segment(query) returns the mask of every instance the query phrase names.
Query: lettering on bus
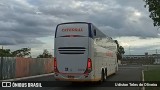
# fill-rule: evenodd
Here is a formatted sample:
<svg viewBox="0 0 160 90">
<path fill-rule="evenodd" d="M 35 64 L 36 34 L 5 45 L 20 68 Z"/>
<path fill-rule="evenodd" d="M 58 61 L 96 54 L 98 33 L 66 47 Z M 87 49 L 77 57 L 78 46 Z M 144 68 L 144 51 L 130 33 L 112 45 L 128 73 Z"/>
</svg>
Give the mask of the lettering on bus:
<svg viewBox="0 0 160 90">
<path fill-rule="evenodd" d="M 111 52 L 106 52 L 106 56 L 113 57 L 113 53 Z"/>
<path fill-rule="evenodd" d="M 66 28 L 62 29 L 62 32 L 82 32 L 84 30 L 81 28 Z"/>
</svg>

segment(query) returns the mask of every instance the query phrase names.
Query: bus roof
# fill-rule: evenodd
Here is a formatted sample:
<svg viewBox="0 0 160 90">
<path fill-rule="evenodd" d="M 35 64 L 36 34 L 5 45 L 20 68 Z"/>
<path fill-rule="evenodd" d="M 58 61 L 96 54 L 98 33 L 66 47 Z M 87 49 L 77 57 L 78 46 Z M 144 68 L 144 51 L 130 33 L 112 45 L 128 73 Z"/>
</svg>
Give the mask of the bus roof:
<svg viewBox="0 0 160 90">
<path fill-rule="evenodd" d="M 90 24 L 92 23 L 84 22 L 64 22 L 66 23 L 61 23 L 57 25 L 68 24 L 79 23 Z"/>
</svg>

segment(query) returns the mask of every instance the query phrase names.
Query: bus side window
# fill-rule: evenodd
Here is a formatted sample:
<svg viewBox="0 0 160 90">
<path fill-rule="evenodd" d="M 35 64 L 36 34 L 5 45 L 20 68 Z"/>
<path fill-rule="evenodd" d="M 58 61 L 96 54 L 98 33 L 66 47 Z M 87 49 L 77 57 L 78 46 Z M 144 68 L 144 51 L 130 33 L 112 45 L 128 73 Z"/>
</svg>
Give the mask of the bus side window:
<svg viewBox="0 0 160 90">
<path fill-rule="evenodd" d="M 96 30 L 94 28 L 94 36 L 96 36 Z"/>
</svg>

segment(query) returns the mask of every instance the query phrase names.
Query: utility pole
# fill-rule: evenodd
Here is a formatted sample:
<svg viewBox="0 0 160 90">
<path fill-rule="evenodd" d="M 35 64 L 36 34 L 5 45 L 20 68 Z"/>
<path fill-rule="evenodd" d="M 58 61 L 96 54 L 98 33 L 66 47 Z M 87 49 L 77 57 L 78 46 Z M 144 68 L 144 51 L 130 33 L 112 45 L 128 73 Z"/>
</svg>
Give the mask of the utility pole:
<svg viewBox="0 0 160 90">
<path fill-rule="evenodd" d="M 4 56 L 3 51 L 3 47 L 2 45 L 1 54 L 1 61 L 0 59 L 1 63 L 0 62 L 1 66 L 0 73 L 1 71 L 0 76 L 1 81 L 3 78 L 3 70 L 2 72 L 3 68 L 3 54 Z"/>
<path fill-rule="evenodd" d="M 156 48 L 156 62 L 158 62 L 158 52 Z"/>
<path fill-rule="evenodd" d="M 156 51 L 156 59 L 158 55 L 157 54 L 157 48 Z"/>
<path fill-rule="evenodd" d="M 130 49 L 130 45 L 129 48 L 129 55 L 131 55 Z"/>
<path fill-rule="evenodd" d="M 157 48 L 156 50 L 156 57 L 157 55 Z"/>
</svg>

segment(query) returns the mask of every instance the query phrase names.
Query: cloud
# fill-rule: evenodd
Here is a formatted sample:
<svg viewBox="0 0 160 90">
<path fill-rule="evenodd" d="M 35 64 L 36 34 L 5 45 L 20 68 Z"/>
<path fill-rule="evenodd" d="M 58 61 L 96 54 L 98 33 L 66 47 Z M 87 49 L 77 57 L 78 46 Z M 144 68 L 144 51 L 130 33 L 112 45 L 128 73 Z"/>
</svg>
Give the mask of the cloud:
<svg viewBox="0 0 160 90">
<path fill-rule="evenodd" d="M 159 48 L 160 44 L 160 38 L 145 38 L 145 39 L 140 37 L 132 36 L 130 37 L 125 37 L 113 38 L 117 40 L 118 40 L 120 45 L 124 47 L 126 53 L 124 54 L 128 54 L 130 53 L 139 55 L 137 54 L 145 54 L 143 53 L 148 52 L 150 54 L 155 54 L 156 49 L 158 49 L 158 53 L 160 53 L 160 46 Z"/>
<path fill-rule="evenodd" d="M 62 22 L 77 21 L 85 21 L 94 23 L 96 26 L 108 34 L 113 37 L 122 36 L 136 36 L 144 38 L 149 37 L 158 37 L 156 30 L 157 29 L 153 27 L 152 22 L 148 17 L 147 14 L 150 15 L 146 12 L 148 12 L 144 7 L 144 2 L 142 1 L 131 1 L 131 2 L 124 0 L 118 1 L 120 0 L 111 0 L 113 1 L 105 0 L 98 0 L 100 1 L 95 0 L 89 1 L 91 0 L 68 0 L 70 1 L 64 3 L 64 1 L 63 0 L 59 1 L 48 1 L 44 0 L 46 1 L 41 1 L 41 3 L 39 9 L 41 12 L 49 16 L 54 16 Z M 111 30 L 110 30 L 106 27 L 110 27 L 113 29 Z M 139 13 L 141 15 L 136 15 L 135 13 Z"/>
<path fill-rule="evenodd" d="M 26 1 L 16 0 L 6 0 L 0 2 L 0 9 L 2 13 L 0 13 L 0 20 L 1 18 L 0 25 L 0 44 L 3 45 L 9 44 L 10 45 L 27 44 L 43 44 L 41 41 L 36 39 L 37 38 L 41 37 L 45 37 L 49 35 L 53 35 L 54 30 L 55 26 L 54 18 L 50 17 L 48 17 L 45 15 L 38 15 L 34 12 L 34 8 L 37 7 L 30 4 Z"/>
</svg>

